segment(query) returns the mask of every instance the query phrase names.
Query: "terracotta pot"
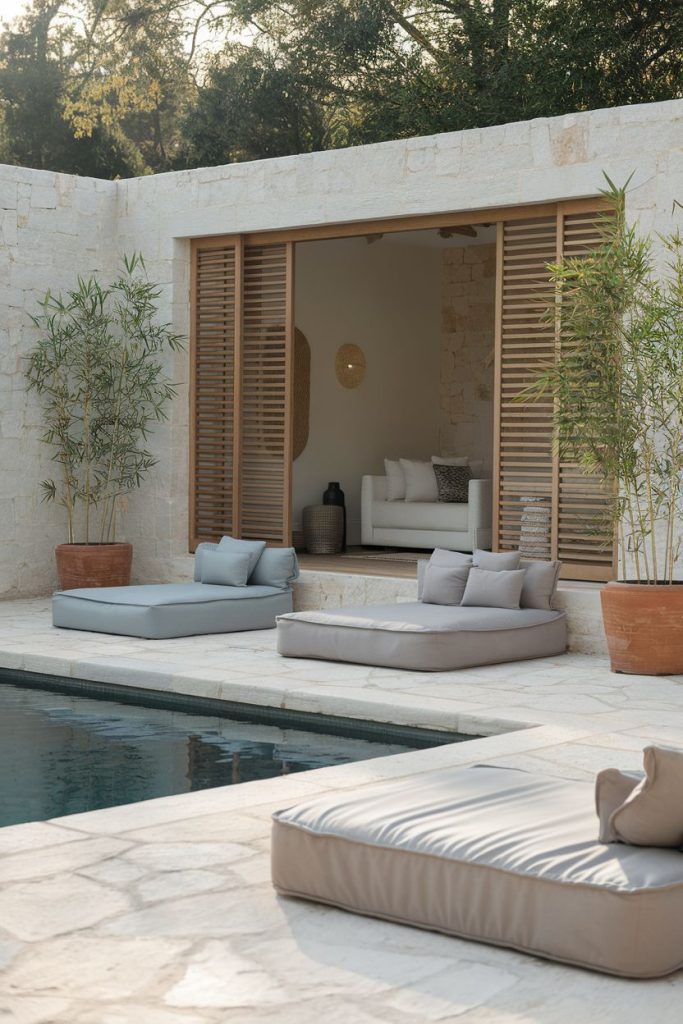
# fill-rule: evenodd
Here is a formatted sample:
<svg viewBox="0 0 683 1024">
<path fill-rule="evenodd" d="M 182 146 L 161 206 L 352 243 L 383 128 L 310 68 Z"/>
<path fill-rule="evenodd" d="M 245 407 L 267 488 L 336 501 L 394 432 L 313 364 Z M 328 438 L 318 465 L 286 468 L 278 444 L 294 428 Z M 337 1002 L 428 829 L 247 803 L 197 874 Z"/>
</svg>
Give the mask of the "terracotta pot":
<svg viewBox="0 0 683 1024">
<path fill-rule="evenodd" d="M 56 547 L 55 552 L 60 590 L 70 589 L 98 587 L 124 586 L 130 583 L 133 548 L 130 543 L 109 543 L 105 544 L 61 544 Z"/>
<path fill-rule="evenodd" d="M 622 582 L 610 582 L 601 592 L 602 611 L 612 670 L 616 672 L 649 675 L 683 674 L 683 584 L 649 584 Z"/>
</svg>

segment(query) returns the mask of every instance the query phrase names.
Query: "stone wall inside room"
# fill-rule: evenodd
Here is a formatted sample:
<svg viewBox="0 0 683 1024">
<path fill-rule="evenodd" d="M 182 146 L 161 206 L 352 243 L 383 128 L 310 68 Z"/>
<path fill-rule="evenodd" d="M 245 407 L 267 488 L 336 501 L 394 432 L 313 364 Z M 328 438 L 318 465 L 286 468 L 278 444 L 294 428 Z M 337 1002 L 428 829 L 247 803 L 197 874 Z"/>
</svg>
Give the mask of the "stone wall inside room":
<svg viewBox="0 0 683 1024">
<path fill-rule="evenodd" d="M 495 310 L 495 243 L 454 247 L 444 250 L 442 265 L 441 352 L 440 373 L 440 416 L 439 431 L 440 449 L 443 454 L 464 455 L 483 462 L 483 475 L 490 475 L 492 466 Z"/>
</svg>

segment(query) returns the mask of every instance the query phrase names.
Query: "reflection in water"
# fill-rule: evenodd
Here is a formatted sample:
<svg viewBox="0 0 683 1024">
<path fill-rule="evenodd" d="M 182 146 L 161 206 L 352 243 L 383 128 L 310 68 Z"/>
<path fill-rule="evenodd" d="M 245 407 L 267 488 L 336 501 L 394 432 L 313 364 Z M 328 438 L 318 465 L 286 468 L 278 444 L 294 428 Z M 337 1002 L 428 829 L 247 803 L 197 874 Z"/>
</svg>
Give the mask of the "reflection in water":
<svg viewBox="0 0 683 1024">
<path fill-rule="evenodd" d="M 272 777 L 288 773 L 404 752 L 412 747 L 230 720 L 38 690 L 10 684 L 0 684 L 0 825 L 39 820 L 178 793 Z"/>
</svg>

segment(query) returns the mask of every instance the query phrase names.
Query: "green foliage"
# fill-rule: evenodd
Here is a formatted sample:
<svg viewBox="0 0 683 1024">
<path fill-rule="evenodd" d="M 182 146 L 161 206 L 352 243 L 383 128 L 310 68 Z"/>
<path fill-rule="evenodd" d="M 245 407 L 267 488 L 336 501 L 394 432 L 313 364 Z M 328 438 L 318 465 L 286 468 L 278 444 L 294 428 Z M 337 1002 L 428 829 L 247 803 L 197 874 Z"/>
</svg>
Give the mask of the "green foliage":
<svg viewBox="0 0 683 1024">
<path fill-rule="evenodd" d="M 558 288 L 559 305 L 547 310 L 547 318 L 554 323 L 559 309 L 561 320 L 562 358 L 541 372 L 536 382 L 522 397 L 528 399 L 550 394 L 556 399 L 556 438 L 560 457 L 618 483 L 611 502 L 610 517 L 620 543 L 622 573 L 625 577 L 630 556 L 638 581 L 671 582 L 680 550 L 680 530 L 683 518 L 683 239 L 678 232 L 657 238 L 669 257 L 664 275 L 657 270 L 654 239 L 625 220 L 625 187 L 618 188 L 607 178 L 610 209 L 601 219 L 602 245 L 591 255 L 566 259 L 548 268 Z"/>
<path fill-rule="evenodd" d="M 0 37 L 0 159 L 58 169 L 115 176 L 273 156 L 503 123 L 582 110 L 668 99 L 683 95 L 683 3 L 679 0 L 434 0 L 337 0 L 157 0 L 34 0 L 29 15 Z"/>
<path fill-rule="evenodd" d="M 148 281 L 141 254 L 125 257 L 122 272 L 110 286 L 103 286 L 94 278 L 78 278 L 78 286 L 64 297 L 47 294 L 40 313 L 32 319 L 42 335 L 29 356 L 26 377 L 29 388 L 42 398 L 45 426 L 42 440 L 53 449 L 52 459 L 60 466 L 60 478 L 43 481 L 44 500 L 57 500 L 66 510 L 69 543 L 74 541 L 81 519 L 84 542 L 108 542 L 115 538 L 117 502 L 125 494 L 139 487 L 156 460 L 146 445 L 154 423 L 166 419 L 166 407 L 176 390 L 163 369 L 164 351 L 182 348 L 181 340 L 167 324 L 156 323 L 158 287 Z"/>
</svg>

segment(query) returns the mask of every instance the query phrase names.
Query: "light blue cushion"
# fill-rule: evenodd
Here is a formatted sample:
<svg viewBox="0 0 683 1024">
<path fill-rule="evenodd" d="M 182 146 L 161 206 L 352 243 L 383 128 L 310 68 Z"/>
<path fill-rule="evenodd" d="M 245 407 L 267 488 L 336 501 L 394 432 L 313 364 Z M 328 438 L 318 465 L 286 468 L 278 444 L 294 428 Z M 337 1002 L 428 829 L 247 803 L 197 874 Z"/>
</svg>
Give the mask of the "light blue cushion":
<svg viewBox="0 0 683 1024">
<path fill-rule="evenodd" d="M 249 552 L 233 552 L 227 553 L 220 550 L 203 552 L 200 567 L 201 583 L 208 584 L 241 587 L 246 586 L 251 566 L 251 558 Z"/>
<path fill-rule="evenodd" d="M 279 589 L 288 589 L 291 584 L 299 575 L 298 562 L 294 548 L 290 547 L 285 548 L 273 547 L 264 549 L 250 578 L 250 584 L 275 587 Z"/>
<path fill-rule="evenodd" d="M 250 557 L 250 562 L 248 576 L 249 580 L 262 553 L 266 547 L 266 541 L 258 540 L 248 540 L 236 539 L 225 535 L 220 541 L 218 545 L 218 550 L 223 553 L 247 553 Z"/>
<path fill-rule="evenodd" d="M 201 566 L 204 552 L 209 551 L 216 551 L 218 548 L 218 544 L 210 542 L 202 542 L 197 547 L 195 551 L 194 574 L 194 582 L 200 582 L 201 578 Z"/>
</svg>

